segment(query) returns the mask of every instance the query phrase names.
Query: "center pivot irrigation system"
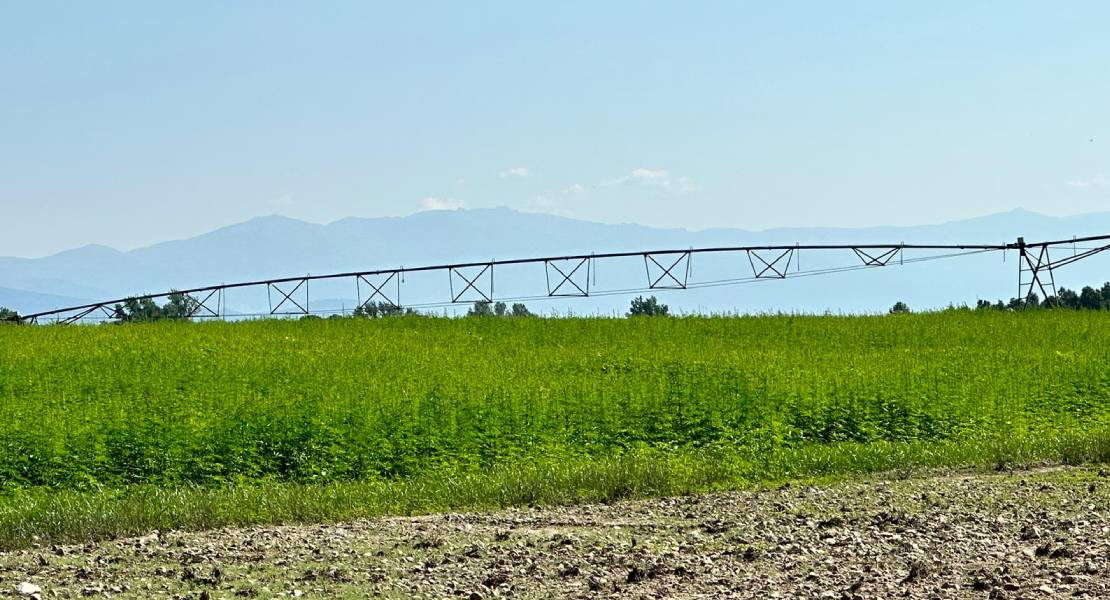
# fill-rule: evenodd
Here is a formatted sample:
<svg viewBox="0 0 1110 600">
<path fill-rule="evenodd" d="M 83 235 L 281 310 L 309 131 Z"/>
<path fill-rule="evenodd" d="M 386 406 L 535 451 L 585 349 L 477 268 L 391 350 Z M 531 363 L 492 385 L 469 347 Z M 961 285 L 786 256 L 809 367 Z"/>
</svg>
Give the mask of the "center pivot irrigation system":
<svg viewBox="0 0 1110 600">
<path fill-rule="evenodd" d="M 1056 295 L 1054 270 L 1110 249 L 1110 235 L 1028 243 L 1021 237 L 1015 243 L 971 245 L 933 244 L 883 244 L 735 246 L 571 255 L 422 266 L 281 278 L 224 284 L 129 297 L 23 315 L 18 318 L 27 323 L 70 323 L 116 319 L 115 305 L 132 300 L 155 300 L 181 294 L 191 298 L 188 318 L 225 318 L 227 290 L 266 286 L 270 316 L 309 315 L 308 286 L 312 281 L 350 279 L 355 283 L 360 309 L 372 304 L 401 309 L 401 288 L 405 273 L 440 271 L 447 273 L 449 301 L 405 306 L 412 308 L 455 305 L 477 301 L 512 300 L 623 295 L 652 290 L 692 289 L 737 284 L 769 279 L 784 279 L 927 261 L 990 252 L 1015 250 L 1019 252 L 1018 297 L 1028 302 L 1035 294 L 1044 299 Z M 496 266 L 538 264 L 545 266 L 546 295 L 503 298 L 495 297 L 493 276 Z M 597 260 L 643 257 L 647 287 L 615 290 L 591 289 L 590 276 Z M 745 254 L 753 275 L 740 278 L 700 282 L 690 280 L 692 256 L 713 253 Z M 801 251 L 851 252 L 858 261 L 849 266 L 803 271 L 799 268 Z M 946 252 L 909 258 L 905 257 L 906 250 Z M 1058 257 L 1067 249 L 1068 255 L 1054 259 L 1050 255 L 1055 250 Z"/>
</svg>

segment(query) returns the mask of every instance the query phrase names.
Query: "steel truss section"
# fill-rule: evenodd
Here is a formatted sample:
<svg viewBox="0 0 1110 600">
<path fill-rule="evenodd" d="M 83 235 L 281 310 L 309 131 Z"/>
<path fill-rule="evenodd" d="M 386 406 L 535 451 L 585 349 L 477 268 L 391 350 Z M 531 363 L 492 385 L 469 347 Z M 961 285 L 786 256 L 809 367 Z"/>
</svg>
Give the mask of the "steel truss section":
<svg viewBox="0 0 1110 600">
<path fill-rule="evenodd" d="M 861 260 L 865 266 L 887 266 L 893 259 L 901 257 L 903 248 L 902 246 L 896 246 L 879 253 L 870 249 L 866 250 L 854 247 L 852 249 Z"/>
<path fill-rule="evenodd" d="M 85 319 L 99 310 L 107 319 L 113 319 L 117 318 L 117 314 L 106 304 L 98 304 L 86 308 L 72 315 L 63 318 L 59 318 L 55 323 L 64 324 L 73 324 Z M 98 314 L 97 319 L 101 318 Z"/>
<path fill-rule="evenodd" d="M 201 300 L 197 296 L 191 295 L 186 296 L 191 300 L 192 305 L 187 316 L 189 318 L 219 318 L 222 316 L 224 288 L 220 287 L 211 289 Z M 215 301 L 215 308 L 208 303 Z"/>
<path fill-rule="evenodd" d="M 451 299 L 452 303 L 476 301 L 481 302 L 493 302 L 494 292 L 493 270 L 494 262 L 480 264 L 480 269 L 472 276 L 467 273 L 473 273 L 478 267 L 470 267 L 454 266 L 448 268 Z M 460 279 L 461 288 L 456 294 L 456 278 Z M 475 292 L 468 297 L 467 297 L 468 292 Z"/>
<path fill-rule="evenodd" d="M 674 252 L 648 253 L 643 254 L 649 289 L 686 289 L 689 280 L 691 251 L 676 251 Z"/>
<path fill-rule="evenodd" d="M 360 274 L 356 276 L 356 290 L 358 307 L 363 309 L 380 298 L 382 303 L 393 309 L 401 309 L 400 298 L 400 288 L 401 282 L 400 271 L 392 271 L 370 275 Z M 364 301 L 362 298 L 362 283 L 369 288 L 370 294 Z M 395 283 L 395 289 L 391 297 L 388 287 L 391 281 Z"/>
<path fill-rule="evenodd" d="M 287 292 L 281 288 L 277 282 L 267 282 L 267 295 L 271 315 L 309 315 L 308 278 L 303 278 L 295 281 L 295 286 Z M 276 297 L 280 298 L 275 306 L 274 301 L 275 295 L 271 292 L 277 292 Z M 291 307 L 284 311 L 280 310 L 288 303 Z M 303 305 L 299 292 L 303 287 Z"/>
<path fill-rule="evenodd" d="M 582 259 L 545 260 L 545 273 L 547 284 L 547 296 L 552 297 L 589 297 L 592 258 L 587 257 Z"/>
<path fill-rule="evenodd" d="M 757 250 L 748 250 L 747 253 L 753 272 L 755 278 L 775 278 L 782 279 L 787 277 L 787 273 L 794 255 L 795 248 L 789 248 L 777 255 L 774 259 L 770 260 L 765 259 Z"/>
</svg>

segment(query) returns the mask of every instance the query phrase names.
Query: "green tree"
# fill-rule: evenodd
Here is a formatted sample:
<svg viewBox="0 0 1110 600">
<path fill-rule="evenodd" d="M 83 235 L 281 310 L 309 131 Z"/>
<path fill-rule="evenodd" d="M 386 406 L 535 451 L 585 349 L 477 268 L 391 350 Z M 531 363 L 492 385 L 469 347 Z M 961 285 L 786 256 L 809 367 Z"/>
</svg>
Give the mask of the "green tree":
<svg viewBox="0 0 1110 600">
<path fill-rule="evenodd" d="M 494 312 L 490 302 L 482 300 L 478 301 L 475 301 L 467 313 L 467 317 L 486 317 L 493 316 Z"/>
<path fill-rule="evenodd" d="M 630 308 L 627 316 L 631 317 L 640 316 L 669 316 L 669 308 L 666 304 L 661 304 L 655 296 L 651 296 L 646 299 L 639 295 L 631 301 Z"/>
<path fill-rule="evenodd" d="M 906 314 L 911 312 L 910 308 L 905 302 L 901 301 L 897 301 L 889 310 L 889 314 Z"/>
<path fill-rule="evenodd" d="M 174 292 L 169 295 L 167 303 L 162 308 L 162 318 L 178 319 L 187 318 L 193 316 L 199 306 L 199 301 L 195 298 L 189 295 L 178 292 Z"/>
<path fill-rule="evenodd" d="M 407 313 L 401 307 L 385 301 L 379 302 L 370 301 L 363 304 L 355 309 L 353 316 L 365 318 L 381 318 L 405 314 L 412 314 L 411 308 Z"/>
<path fill-rule="evenodd" d="M 1080 296 L 1073 291 L 1066 288 L 1061 287 L 1056 296 L 1051 302 L 1046 302 L 1046 304 L 1050 304 L 1053 306 L 1077 309 L 1080 307 Z"/>
<path fill-rule="evenodd" d="M 1017 309 L 1038 308 L 1042 307 L 1042 304 L 1039 295 L 1035 293 L 1030 293 L 1026 299 L 1015 298 L 1010 301 L 1010 308 L 1017 310 Z"/>
<path fill-rule="evenodd" d="M 491 303 L 491 302 L 481 300 L 474 302 L 467 312 L 467 317 L 503 317 L 507 318 L 520 317 L 529 317 L 535 315 L 522 303 L 515 303 L 510 306 L 505 303 L 500 301 Z"/>
<path fill-rule="evenodd" d="M 976 310 L 996 310 L 1003 311 L 1008 309 L 1007 305 L 1001 300 L 997 300 L 996 302 L 992 303 L 988 300 L 981 299 L 977 301 Z"/>
<path fill-rule="evenodd" d="M 370 301 L 356 307 L 353 312 L 353 317 L 376 318 L 379 316 L 378 306 L 376 302 Z"/>
<path fill-rule="evenodd" d="M 14 310 L 4 307 L 0 307 L 0 323 L 20 323 L 20 314 Z"/>
<path fill-rule="evenodd" d="M 1090 286 L 1085 286 L 1081 291 L 1078 298 L 1078 307 L 1083 309 L 1092 310 L 1102 310 L 1105 306 L 1101 292 Z"/>
<path fill-rule="evenodd" d="M 142 322 L 155 321 L 162 318 L 162 313 L 161 308 L 151 298 L 128 298 L 121 304 L 116 304 L 113 310 L 116 320 L 120 322 Z"/>
<path fill-rule="evenodd" d="M 1000 300 L 993 305 L 983 300 L 977 301 L 976 309 L 1020 310 L 1026 308 L 1068 308 L 1076 310 L 1110 310 L 1110 281 L 1097 288 L 1087 285 L 1078 293 L 1062 286 L 1055 295 L 1047 297 L 1042 302 L 1036 293 L 1030 294 L 1028 301 L 1018 298 L 1012 298 L 1008 303 L 1004 303 Z"/>
<path fill-rule="evenodd" d="M 116 304 L 113 310 L 114 317 L 120 322 L 147 322 L 168 319 L 184 319 L 193 317 L 200 302 L 190 295 L 174 291 L 170 293 L 165 304 L 160 306 L 151 298 L 147 297 L 139 298 L 128 298 L 121 304 Z"/>
</svg>

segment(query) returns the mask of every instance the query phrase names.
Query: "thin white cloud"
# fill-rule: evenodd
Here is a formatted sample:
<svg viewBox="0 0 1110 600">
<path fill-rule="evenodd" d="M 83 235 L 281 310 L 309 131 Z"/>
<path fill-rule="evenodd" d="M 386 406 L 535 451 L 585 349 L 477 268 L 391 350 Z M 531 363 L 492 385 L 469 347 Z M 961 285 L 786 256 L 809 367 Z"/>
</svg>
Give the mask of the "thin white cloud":
<svg viewBox="0 0 1110 600">
<path fill-rule="evenodd" d="M 1110 179 L 1104 174 L 1101 173 L 1087 179 L 1074 180 L 1067 182 L 1067 186 L 1078 189 L 1103 189 L 1110 188 Z"/>
<path fill-rule="evenodd" d="M 465 202 L 451 198 L 443 199 L 436 197 L 426 197 L 421 202 L 421 206 L 426 210 L 456 210 L 467 207 Z"/>
<path fill-rule="evenodd" d="M 527 204 L 525 208 L 527 212 L 550 214 L 564 216 L 572 216 L 566 207 L 557 199 L 548 194 L 541 194 L 532 198 Z"/>
<path fill-rule="evenodd" d="M 616 186 L 629 185 L 679 193 L 694 191 L 696 188 L 688 177 L 676 177 L 664 169 L 637 168 L 627 175 L 601 182 L 601 186 Z"/>
<path fill-rule="evenodd" d="M 650 183 L 664 183 L 670 180 L 669 172 L 665 170 L 655 170 L 643 168 L 637 168 L 626 178 L 631 181 Z"/>
<path fill-rule="evenodd" d="M 551 214 L 565 216 L 571 216 L 567 202 L 568 200 L 572 202 L 574 197 L 584 194 L 586 189 L 583 185 L 576 183 L 559 190 L 552 190 L 543 192 L 534 196 L 525 204 L 524 211 Z"/>
<path fill-rule="evenodd" d="M 544 194 L 540 194 L 531 199 L 528 204 L 528 208 L 535 211 L 544 212 L 557 208 L 557 203 L 550 195 Z"/>
<path fill-rule="evenodd" d="M 526 167 L 514 167 L 502 171 L 499 175 L 500 178 L 524 178 L 529 176 L 529 169 Z"/>
</svg>

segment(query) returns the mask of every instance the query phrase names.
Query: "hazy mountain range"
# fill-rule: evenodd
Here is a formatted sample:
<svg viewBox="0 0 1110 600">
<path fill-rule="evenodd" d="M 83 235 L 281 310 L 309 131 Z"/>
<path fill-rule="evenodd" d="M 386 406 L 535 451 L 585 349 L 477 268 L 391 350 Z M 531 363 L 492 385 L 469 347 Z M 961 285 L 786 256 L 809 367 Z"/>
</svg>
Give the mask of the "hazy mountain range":
<svg viewBox="0 0 1110 600">
<path fill-rule="evenodd" d="M 786 228 L 761 231 L 660 229 L 631 224 L 611 225 L 500 208 L 492 209 L 424 212 L 401 218 L 347 218 L 324 226 L 278 216 L 257 218 L 194 237 L 123 252 L 95 244 L 40 258 L 0 258 L 0 304 L 25 313 L 136 294 L 255 279 L 465 261 L 582 253 L 754 244 L 834 243 L 1007 243 L 1023 235 L 1030 241 L 1110 233 L 1110 212 L 1058 218 L 1021 210 L 961 221 L 912 227 L 832 228 Z M 983 298 L 1008 298 L 1017 294 L 1016 254 L 996 253 L 823 276 L 657 293 L 675 309 L 723 312 L 804 311 L 865 312 L 882 310 L 901 298 L 913 307 L 936 307 Z M 645 288 L 643 258 L 595 261 L 593 291 Z M 498 268 L 495 294 L 500 297 L 521 297 L 545 294 L 543 265 Z M 747 256 L 736 254 L 695 256 L 690 282 L 728 280 L 752 275 Z M 401 291 L 403 304 L 438 304 L 451 298 L 446 273 L 407 275 Z M 627 306 L 628 294 L 594 298 L 533 301 L 534 310 L 610 314 Z M 358 296 L 353 279 L 311 285 L 312 309 L 351 309 Z M 1109 252 L 1058 272 L 1058 283 L 1072 288 L 1110 280 Z M 859 264 L 852 252 L 833 253 L 801 252 L 793 269 L 802 271 Z M 266 312 L 271 305 L 263 289 L 230 291 L 225 302 L 232 312 Z M 906 252 L 906 258 L 928 254 Z"/>
</svg>

